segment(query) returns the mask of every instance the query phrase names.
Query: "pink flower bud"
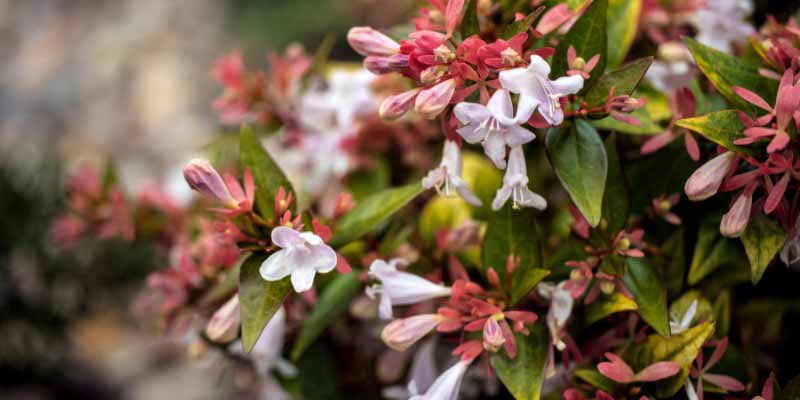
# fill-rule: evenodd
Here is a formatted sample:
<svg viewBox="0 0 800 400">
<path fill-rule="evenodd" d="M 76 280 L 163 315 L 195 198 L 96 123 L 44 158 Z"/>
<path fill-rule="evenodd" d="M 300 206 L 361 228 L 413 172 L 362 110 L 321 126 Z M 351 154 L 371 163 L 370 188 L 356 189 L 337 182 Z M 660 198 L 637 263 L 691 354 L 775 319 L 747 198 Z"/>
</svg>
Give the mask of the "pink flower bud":
<svg viewBox="0 0 800 400">
<path fill-rule="evenodd" d="M 349 30 L 347 37 L 348 42 L 355 51 L 364 56 L 390 56 L 398 53 L 400 49 L 400 45 L 389 37 L 378 31 L 370 27 L 354 27 Z"/>
<path fill-rule="evenodd" d="M 432 87 L 422 90 L 416 98 L 415 105 L 415 110 L 421 115 L 429 119 L 432 119 L 439 115 L 447 106 L 450 102 L 455 91 L 456 83 L 454 79 L 449 79 Z"/>
<path fill-rule="evenodd" d="M 387 346 L 397 351 L 405 351 L 415 343 L 434 329 L 444 320 L 444 317 L 438 314 L 423 314 L 403 319 L 395 320 L 387 325 L 383 330 L 381 334 L 381 338 Z"/>
<path fill-rule="evenodd" d="M 235 295 L 219 309 L 213 315 L 206 328 L 206 335 L 213 341 L 222 343 L 226 343 L 231 341 L 237 337 L 241 320 L 238 294 Z"/>
<path fill-rule="evenodd" d="M 720 226 L 720 231 L 723 236 L 733 238 L 741 236 L 747 226 L 750 217 L 752 202 L 752 191 L 745 190 L 745 191 L 739 195 L 727 213 L 723 215 Z"/>
<path fill-rule="evenodd" d="M 735 153 L 731 152 L 726 152 L 717 156 L 704 164 L 693 173 L 686 182 L 684 190 L 690 200 L 694 201 L 698 201 L 706 199 L 716 194 L 722 182 L 731 166 L 736 158 Z"/>
<path fill-rule="evenodd" d="M 399 94 L 387 97 L 380 106 L 379 111 L 379 115 L 384 119 L 389 120 L 398 118 L 405 114 L 411 107 L 420 89 L 414 89 Z"/>
<path fill-rule="evenodd" d="M 505 337 L 503 336 L 501 328 L 496 317 L 494 316 L 488 318 L 484 325 L 483 332 L 483 346 L 487 351 L 494 352 L 498 351 L 502 347 L 505 342 Z"/>
<path fill-rule="evenodd" d="M 185 166 L 183 171 L 184 177 L 191 188 L 199 192 L 209 199 L 235 207 L 238 206 L 238 202 L 233 198 L 221 176 L 207 160 L 199 159 L 193 159 Z"/>
<path fill-rule="evenodd" d="M 399 71 L 408 66 L 408 56 L 404 54 L 396 54 L 388 57 L 380 56 L 369 56 L 364 59 L 364 67 L 371 72 L 375 74 L 380 75 Z"/>
</svg>

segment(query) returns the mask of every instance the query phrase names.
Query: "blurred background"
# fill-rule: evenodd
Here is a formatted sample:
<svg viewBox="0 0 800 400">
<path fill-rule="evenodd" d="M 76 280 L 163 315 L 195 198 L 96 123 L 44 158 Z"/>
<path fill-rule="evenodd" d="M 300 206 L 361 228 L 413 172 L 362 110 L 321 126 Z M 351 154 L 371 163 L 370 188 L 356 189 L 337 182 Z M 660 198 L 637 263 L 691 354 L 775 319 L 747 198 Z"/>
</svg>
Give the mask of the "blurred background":
<svg viewBox="0 0 800 400">
<path fill-rule="evenodd" d="M 292 41 L 301 42 L 311 54 L 327 34 L 336 37 L 332 58 L 356 60 L 344 39 L 347 29 L 356 23 L 387 27 L 405 20 L 412 7 L 411 1 L 381 0 L 313 0 L 293 1 L 271 0 L 188 1 L 142 0 L 0 0 L 0 219 L 0 387 L 0 399 L 49 399 L 53 398 L 198 399 L 232 398 L 225 370 L 188 361 L 184 350 L 158 338 L 153 329 L 132 316 L 129 306 L 149 271 L 165 265 L 147 243 L 106 241 L 68 254 L 57 252 L 47 240 L 49 220 L 64 207 L 63 182 L 65 174 L 84 162 L 99 167 L 112 160 L 123 186 L 133 194 L 150 181 L 166 185 L 167 191 L 180 199 L 190 195 L 181 175 L 181 165 L 222 130 L 210 104 L 221 90 L 209 74 L 215 59 L 233 49 L 242 49 L 249 68 L 263 67 L 268 50 L 280 50 Z"/>
</svg>

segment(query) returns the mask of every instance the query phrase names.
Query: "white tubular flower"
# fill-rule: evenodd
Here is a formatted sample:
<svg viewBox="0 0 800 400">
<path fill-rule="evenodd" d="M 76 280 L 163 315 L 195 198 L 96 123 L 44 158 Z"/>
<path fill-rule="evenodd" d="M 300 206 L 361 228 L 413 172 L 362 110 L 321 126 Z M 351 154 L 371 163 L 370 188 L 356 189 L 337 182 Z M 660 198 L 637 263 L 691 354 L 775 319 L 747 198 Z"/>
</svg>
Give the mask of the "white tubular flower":
<svg viewBox="0 0 800 400">
<path fill-rule="evenodd" d="M 299 293 L 311 289 L 316 273 L 326 273 L 331 271 L 336 267 L 337 259 L 335 251 L 323 242 L 320 237 L 310 232 L 300 232 L 284 226 L 274 228 L 271 234 L 272 243 L 283 249 L 269 256 L 260 267 L 260 273 L 263 279 L 270 281 L 278 281 L 290 275 L 294 290 Z"/>
</svg>

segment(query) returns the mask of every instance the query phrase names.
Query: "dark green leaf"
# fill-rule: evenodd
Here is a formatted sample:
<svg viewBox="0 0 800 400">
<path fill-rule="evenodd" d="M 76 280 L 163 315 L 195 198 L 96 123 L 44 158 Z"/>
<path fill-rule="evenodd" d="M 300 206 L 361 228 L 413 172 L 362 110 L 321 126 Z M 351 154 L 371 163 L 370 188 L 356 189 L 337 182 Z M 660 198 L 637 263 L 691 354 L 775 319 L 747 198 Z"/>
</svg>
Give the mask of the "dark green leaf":
<svg viewBox="0 0 800 400">
<path fill-rule="evenodd" d="M 696 132 L 711 141 L 733 151 L 752 154 L 752 149 L 734 144 L 734 140 L 745 137 L 743 133 L 745 126 L 741 121 L 736 110 L 724 110 L 715 112 L 702 116 L 682 119 L 677 121 L 676 125 Z"/>
<path fill-rule="evenodd" d="M 557 46 L 553 60 L 552 77 L 563 77 L 568 69 L 567 60 L 567 51 L 571 44 L 575 48 L 577 56 L 581 57 L 588 61 L 592 56 L 600 54 L 600 60 L 592 72 L 592 77 L 584 84 L 584 88 L 591 88 L 593 84 L 605 70 L 607 59 L 607 14 L 608 4 L 607 0 L 594 0 Z"/>
<path fill-rule="evenodd" d="M 521 334 L 515 334 L 515 338 L 518 352 L 514 359 L 510 359 L 504 351 L 492 354 L 490 362 L 498 377 L 503 383 L 516 400 L 540 400 L 541 389 L 544 378 L 544 369 L 547 357 L 549 342 L 544 324 L 538 323 L 533 325 L 529 337 Z"/>
<path fill-rule="evenodd" d="M 514 274 L 521 273 L 525 274 L 525 270 L 543 267 L 540 232 L 536 220 L 536 212 L 528 208 L 514 210 L 510 204 L 506 204 L 504 208 L 495 213 L 490 217 L 483 245 L 482 256 L 482 265 L 483 269 L 493 268 L 503 281 L 505 276 L 506 265 L 509 255 L 520 259 L 519 271 Z"/>
<path fill-rule="evenodd" d="M 688 284 L 694 285 L 719 268 L 723 266 L 728 266 L 735 265 L 742 262 L 741 251 L 734 241 L 723 237 L 719 232 L 719 224 L 720 218 L 718 215 L 706 218 L 700 226 L 698 233 L 697 241 L 693 255 L 688 277 Z"/>
<path fill-rule="evenodd" d="M 756 110 L 756 108 L 733 92 L 732 87 L 737 86 L 745 87 L 758 94 L 770 104 L 775 98 L 777 91 L 778 81 L 761 76 L 757 67 L 745 63 L 734 56 L 714 49 L 704 45 L 689 37 L 685 37 L 684 42 L 691 52 L 698 67 L 724 97 L 731 103 L 744 110 Z"/>
<path fill-rule="evenodd" d="M 541 281 L 550 274 L 550 270 L 539 268 L 531 268 L 533 267 L 524 268 L 521 266 L 514 274 L 510 296 L 510 305 L 514 305 L 522 299 Z"/>
<path fill-rule="evenodd" d="M 600 221 L 602 213 L 602 205 L 608 168 L 608 162 L 603 142 L 592 125 L 585 120 L 577 120 L 568 128 L 559 127 L 548 130 L 546 138 L 546 147 L 553 169 L 572 200 L 587 220 L 591 226 L 597 226 Z"/>
<path fill-rule="evenodd" d="M 727 336 L 730 328 L 731 316 L 731 301 L 730 290 L 724 290 L 715 298 L 713 306 L 713 313 L 717 328 L 715 334 L 719 339 Z"/>
<path fill-rule="evenodd" d="M 800 400 L 800 375 L 797 375 L 791 380 L 787 384 L 783 391 L 783 400 Z"/>
<path fill-rule="evenodd" d="M 297 361 L 306 349 L 324 332 L 325 328 L 338 319 L 347 309 L 351 300 L 361 289 L 358 270 L 350 273 L 338 275 L 332 282 L 328 284 L 311 313 L 305 320 L 299 335 L 293 346 L 291 353 L 292 360 Z"/>
<path fill-rule="evenodd" d="M 288 277 L 280 281 L 268 282 L 261 277 L 259 270 L 262 263 L 268 256 L 263 253 L 253 253 L 241 265 L 239 280 L 239 294 L 242 325 L 242 344 L 245 351 L 249 352 L 257 341 L 264 327 L 274 314 L 281 306 L 284 300 L 292 290 L 292 285 Z"/>
<path fill-rule="evenodd" d="M 533 23 L 539 16 L 543 12 L 545 8 L 544 6 L 540 6 L 523 19 L 514 22 L 506 26 L 502 31 L 500 35 L 501 39 L 509 39 L 517 34 L 528 31 Z"/>
<path fill-rule="evenodd" d="M 779 226 L 770 219 L 762 214 L 758 214 L 755 218 L 752 218 L 741 238 L 745 251 L 750 262 L 751 270 L 751 278 L 754 285 L 759 282 L 764 272 L 777 253 L 782 249 L 784 243 L 788 237 L 787 233 Z"/>
<path fill-rule="evenodd" d="M 586 312 L 586 324 L 592 324 L 610 315 L 618 312 L 635 310 L 638 308 L 635 301 L 618 292 L 615 292 L 607 296 L 601 296 L 587 307 Z"/>
<path fill-rule="evenodd" d="M 331 246 L 341 246 L 359 238 L 370 231 L 383 221 L 387 219 L 424 190 L 420 182 L 416 182 L 405 186 L 384 190 L 373 194 L 367 197 L 360 202 L 338 222 L 334 231 L 334 235 L 330 242 Z"/>
<path fill-rule="evenodd" d="M 341 366 L 327 348 L 320 343 L 317 343 L 307 350 L 301 358 L 298 364 L 298 369 L 303 372 L 298 374 L 299 384 L 299 388 L 303 399 L 314 399 L 337 400 L 343 398 L 338 390 L 338 386 L 339 382 L 338 377 Z"/>
<path fill-rule="evenodd" d="M 280 187 L 284 187 L 285 190 L 293 192 L 293 188 L 278 165 L 272 159 L 267 153 L 253 131 L 251 127 L 243 127 L 240 136 L 240 157 L 242 166 L 250 168 L 254 178 L 256 189 L 256 206 L 261 215 L 267 218 L 274 218 L 274 199 Z"/>
<path fill-rule="evenodd" d="M 642 4 L 642 0 L 609 0 L 608 9 L 608 25 L 607 29 L 608 39 L 608 43 L 613 44 L 608 47 L 608 66 L 613 67 L 618 66 L 623 62 L 634 39 L 637 31 Z"/>
<path fill-rule="evenodd" d="M 638 306 L 638 313 L 654 330 L 660 334 L 665 336 L 669 335 L 669 326 L 667 312 L 667 306 L 666 289 L 663 281 L 657 271 L 643 258 L 627 258 L 627 270 L 623 280 L 625 286 L 633 296 Z"/>
<path fill-rule="evenodd" d="M 614 95 L 629 95 L 633 93 L 653 61 L 653 57 L 646 57 L 631 62 L 616 70 L 608 72 L 600 77 L 595 84 L 588 89 L 584 99 L 587 103 L 588 107 L 595 107 L 605 104 L 612 87 L 614 88 Z"/>
<path fill-rule="evenodd" d="M 477 4 L 479 0 L 468 0 L 465 12 L 461 25 L 461 35 L 463 39 L 468 38 L 473 35 L 479 34 L 480 32 L 479 22 L 477 12 Z"/>
<path fill-rule="evenodd" d="M 630 209 L 630 201 L 628 193 L 628 188 L 618 155 L 615 134 L 611 134 L 606 140 L 604 145 L 608 161 L 608 169 L 606 187 L 604 192 L 602 216 L 607 222 L 607 228 L 609 232 L 617 232 L 621 230 L 625 227 Z"/>
</svg>

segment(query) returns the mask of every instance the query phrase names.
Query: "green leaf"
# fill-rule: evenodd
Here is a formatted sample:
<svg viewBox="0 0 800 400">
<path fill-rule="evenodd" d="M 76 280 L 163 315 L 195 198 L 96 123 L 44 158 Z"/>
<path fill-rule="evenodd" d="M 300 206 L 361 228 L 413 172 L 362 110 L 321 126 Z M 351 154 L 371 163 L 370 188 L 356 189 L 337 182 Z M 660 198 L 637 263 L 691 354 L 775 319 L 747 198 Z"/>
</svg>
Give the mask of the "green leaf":
<svg viewBox="0 0 800 400">
<path fill-rule="evenodd" d="M 739 109 L 755 111 L 757 108 L 740 97 L 732 90 L 733 86 L 745 87 L 758 94 L 769 103 L 776 98 L 778 82 L 760 75 L 757 67 L 745 63 L 734 56 L 714 49 L 704 45 L 689 37 L 685 37 L 684 42 L 692 54 L 698 67 L 724 97 Z"/>
<path fill-rule="evenodd" d="M 607 28 L 608 42 L 612 44 L 608 49 L 608 65 L 612 67 L 618 66 L 623 62 L 634 39 L 637 31 L 642 4 L 642 0 L 609 0 L 608 9 L 608 24 Z"/>
<path fill-rule="evenodd" d="M 751 278 L 754 285 L 759 282 L 764 272 L 777 253 L 782 249 L 784 243 L 788 237 L 787 233 L 779 226 L 763 214 L 759 214 L 751 220 L 741 238 L 745 251 L 750 262 L 751 270 Z"/>
<path fill-rule="evenodd" d="M 586 324 L 592 324 L 612 314 L 619 312 L 637 310 L 638 307 L 635 301 L 618 292 L 615 292 L 607 296 L 601 296 L 596 300 L 587 306 L 586 315 Z"/>
<path fill-rule="evenodd" d="M 471 216 L 471 209 L 468 203 L 459 197 L 454 197 L 436 196 L 428 202 L 419 214 L 418 223 L 418 230 L 422 239 L 429 243 L 433 243 L 436 234 L 440 229 L 455 228 L 459 226 Z"/>
<path fill-rule="evenodd" d="M 742 261 L 741 256 L 741 252 L 734 240 L 724 238 L 719 232 L 720 215 L 707 217 L 700 226 L 688 276 L 688 284 L 694 285 L 719 268 L 728 265 L 736 265 Z"/>
<path fill-rule="evenodd" d="M 514 272 L 514 276 L 512 282 L 512 286 L 510 296 L 510 305 L 514 305 L 522 299 L 541 281 L 550 274 L 550 270 L 539 268 L 523 268 L 522 266 Z"/>
<path fill-rule="evenodd" d="M 604 146 L 608 161 L 608 169 L 606 187 L 603 200 L 602 217 L 606 220 L 608 232 L 617 232 L 624 228 L 626 225 L 630 209 L 630 202 L 627 184 L 622 170 L 621 163 L 618 156 L 616 135 L 611 133 L 605 141 Z"/>
<path fill-rule="evenodd" d="M 291 353 L 292 360 L 297 361 L 308 347 L 324 332 L 325 328 L 338 319 L 347 309 L 351 300 L 361 289 L 358 270 L 353 272 L 336 276 L 332 282 L 327 285 L 318 302 L 304 322 L 298 338 L 294 344 Z"/>
<path fill-rule="evenodd" d="M 687 267 L 685 256 L 684 233 L 683 229 L 679 229 L 672 234 L 668 240 L 664 242 L 661 246 L 663 253 L 655 258 L 656 265 L 660 267 L 661 275 L 664 279 L 668 294 L 669 299 L 680 293 L 682 289 Z"/>
<path fill-rule="evenodd" d="M 665 336 L 669 335 L 669 326 L 667 312 L 667 306 L 666 289 L 663 281 L 656 270 L 644 258 L 628 258 L 626 263 L 627 270 L 623 279 L 624 285 L 633 296 L 638 308 L 639 315 L 658 333 Z"/>
<path fill-rule="evenodd" d="M 468 0 L 468 4 L 466 6 L 465 13 L 463 19 L 461 23 L 461 35 L 463 39 L 468 38 L 473 35 L 479 34 L 480 32 L 479 22 L 477 12 L 477 4 L 479 0 Z"/>
<path fill-rule="evenodd" d="M 267 323 L 281 306 L 284 300 L 292 290 L 292 285 L 288 277 L 280 281 L 270 282 L 263 279 L 259 272 L 260 266 L 267 257 L 265 253 L 253 253 L 242 263 L 239 278 L 239 294 L 242 325 L 242 344 L 245 351 L 249 352 L 257 341 Z"/>
<path fill-rule="evenodd" d="M 612 393 L 616 391 L 617 383 L 607 378 L 594 368 L 580 368 L 575 370 L 574 375 L 592 385 L 594 387 L 602 390 L 608 393 Z"/>
<path fill-rule="evenodd" d="M 717 328 L 715 334 L 718 338 L 722 338 L 728 335 L 731 321 L 731 299 L 730 290 L 724 290 L 715 298 L 713 306 L 713 313 Z"/>
<path fill-rule="evenodd" d="M 242 128 L 240 135 L 240 159 L 243 167 L 249 167 L 253 175 L 256 189 L 256 206 L 261 215 L 267 218 L 274 218 L 274 199 L 280 187 L 284 187 L 285 190 L 293 192 L 293 188 L 280 168 L 267 153 L 251 128 L 246 126 Z M 295 211 L 293 202 L 291 210 Z"/>
<path fill-rule="evenodd" d="M 614 95 L 628 95 L 632 94 L 639 84 L 653 61 L 653 57 L 646 57 L 631 62 L 616 70 L 608 72 L 600 77 L 595 84 L 588 89 L 584 99 L 587 103 L 588 107 L 595 107 L 605 104 L 612 87 L 614 88 Z"/>
<path fill-rule="evenodd" d="M 545 8 L 544 6 L 540 6 L 523 19 L 514 22 L 506 26 L 502 31 L 500 35 L 501 38 L 506 40 L 511 38 L 517 34 L 528 31 L 533 23 L 539 16 L 543 12 Z"/>
<path fill-rule="evenodd" d="M 572 200 L 592 227 L 597 226 L 600 221 L 602 213 L 602 205 L 608 168 L 608 163 L 604 145 L 597 132 L 591 124 L 584 120 L 577 120 L 568 128 L 559 127 L 549 129 L 546 138 L 546 146 L 549 158 L 556 174 Z"/>
<path fill-rule="evenodd" d="M 359 238 L 370 231 L 383 221 L 387 219 L 424 190 L 419 181 L 405 186 L 383 190 L 367 197 L 360 202 L 348 213 L 342 217 L 336 225 L 333 236 L 330 242 L 331 246 L 341 246 Z"/>
<path fill-rule="evenodd" d="M 605 70 L 607 59 L 607 18 L 608 0 L 594 0 L 557 46 L 553 60 L 551 76 L 556 77 L 564 76 L 568 69 L 567 60 L 567 52 L 570 45 L 574 47 L 578 56 L 588 60 L 595 55 L 600 55 L 599 61 L 592 73 L 592 77 L 584 83 L 584 88 L 591 88 L 593 84 Z"/>
<path fill-rule="evenodd" d="M 539 400 L 544 376 L 544 370 L 547 357 L 549 342 L 544 324 L 538 323 L 533 325 L 529 337 L 521 334 L 515 334 L 517 349 L 517 356 L 511 360 L 504 351 L 498 352 L 491 355 L 490 362 L 498 377 L 503 383 L 516 400 Z"/>
<path fill-rule="evenodd" d="M 752 154 L 752 149 L 734 144 L 734 140 L 745 137 L 743 133 L 745 126 L 741 121 L 736 110 L 723 110 L 696 117 L 681 119 L 676 122 L 677 126 L 696 132 L 709 140 L 730 150 L 743 153 Z"/>
<path fill-rule="evenodd" d="M 503 282 L 506 272 L 506 265 L 509 255 L 520 259 L 520 265 L 515 275 L 519 274 L 526 275 L 528 269 L 543 267 L 541 244 L 541 236 L 536 219 L 536 211 L 529 208 L 514 210 L 511 204 L 506 204 L 502 209 L 494 213 L 489 219 L 482 249 L 482 268 L 487 269 L 491 267 L 495 270 Z M 527 292 L 522 294 L 523 297 Z"/>
<path fill-rule="evenodd" d="M 314 399 L 337 400 L 343 398 L 338 389 L 340 382 L 339 377 L 341 369 L 341 365 L 326 347 L 321 343 L 317 343 L 306 351 L 299 361 L 298 366 L 298 370 L 302 372 L 298 374 L 298 385 L 303 399 Z"/>
<path fill-rule="evenodd" d="M 599 120 L 592 120 L 591 122 L 596 128 L 628 134 L 637 135 L 654 135 L 664 132 L 665 128 L 658 124 L 648 115 L 646 110 L 643 107 L 642 109 L 634 110 L 630 115 L 636 118 L 642 123 L 638 126 L 619 121 L 610 116 Z"/>
<path fill-rule="evenodd" d="M 671 361 L 680 365 L 681 371 L 677 375 L 657 383 L 655 394 L 657 398 L 667 398 L 676 394 L 682 387 L 689 374 L 691 364 L 695 359 L 703 344 L 711 335 L 714 330 L 714 323 L 706 322 L 679 334 L 668 337 L 653 335 L 649 336 L 646 342 L 635 350 L 637 362 L 635 366 L 637 370 L 655 362 L 664 361 Z"/>
</svg>

